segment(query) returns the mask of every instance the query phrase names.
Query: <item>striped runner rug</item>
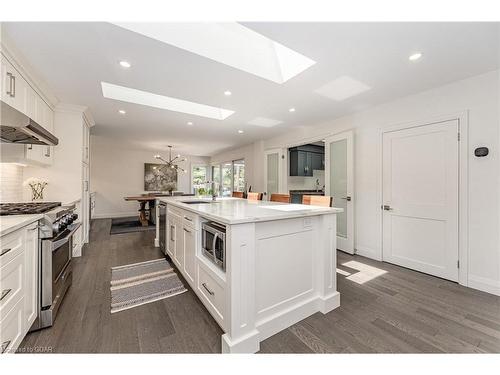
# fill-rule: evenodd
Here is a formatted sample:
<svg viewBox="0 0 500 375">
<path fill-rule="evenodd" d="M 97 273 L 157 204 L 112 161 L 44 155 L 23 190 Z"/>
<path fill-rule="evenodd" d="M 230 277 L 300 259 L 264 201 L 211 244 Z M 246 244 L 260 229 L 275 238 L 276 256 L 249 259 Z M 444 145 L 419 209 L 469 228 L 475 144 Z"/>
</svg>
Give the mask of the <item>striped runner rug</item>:
<svg viewBox="0 0 500 375">
<path fill-rule="evenodd" d="M 111 268 L 111 313 L 115 313 L 121 311 L 145 304 L 174 296 L 187 291 L 172 267 L 165 259 L 157 259 L 155 260 L 115 267 Z"/>
</svg>

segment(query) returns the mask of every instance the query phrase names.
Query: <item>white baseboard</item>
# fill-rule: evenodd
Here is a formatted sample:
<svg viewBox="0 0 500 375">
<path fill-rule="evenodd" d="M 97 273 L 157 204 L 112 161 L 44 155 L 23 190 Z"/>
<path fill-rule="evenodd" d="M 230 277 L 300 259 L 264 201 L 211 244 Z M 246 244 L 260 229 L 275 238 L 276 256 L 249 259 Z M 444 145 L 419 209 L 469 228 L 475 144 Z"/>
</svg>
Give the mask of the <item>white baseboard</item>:
<svg viewBox="0 0 500 375">
<path fill-rule="evenodd" d="M 133 212 L 129 212 L 109 213 L 103 213 L 97 214 L 97 213 L 93 215 L 92 219 L 100 219 L 115 218 L 130 217 L 137 216 L 138 218 L 138 212 L 136 211 L 131 211 Z"/>
<path fill-rule="evenodd" d="M 355 250 L 355 254 L 358 255 L 366 257 L 372 259 L 380 261 L 382 261 L 382 256 L 381 251 L 376 250 L 371 248 L 360 245 L 356 245 Z"/>
<path fill-rule="evenodd" d="M 500 281 L 473 275 L 469 275 L 468 280 L 468 287 L 483 291 L 489 293 L 500 296 Z"/>
</svg>

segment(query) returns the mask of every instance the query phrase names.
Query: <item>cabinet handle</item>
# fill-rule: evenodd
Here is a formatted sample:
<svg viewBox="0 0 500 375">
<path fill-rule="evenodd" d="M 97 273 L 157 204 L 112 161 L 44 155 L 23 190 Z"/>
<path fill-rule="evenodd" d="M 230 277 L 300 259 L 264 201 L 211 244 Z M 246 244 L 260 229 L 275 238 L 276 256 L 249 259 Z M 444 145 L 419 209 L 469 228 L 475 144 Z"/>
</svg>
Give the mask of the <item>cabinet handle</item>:
<svg viewBox="0 0 500 375">
<path fill-rule="evenodd" d="M 170 239 L 171 241 L 175 241 L 175 235 L 173 234 L 175 230 L 175 227 L 171 225 L 170 228 Z"/>
<path fill-rule="evenodd" d="M 207 283 L 202 283 L 202 285 L 209 294 L 213 296 L 215 293 L 208 288 L 206 284 Z"/>
<path fill-rule="evenodd" d="M 28 150 L 32 150 L 33 149 L 33 145 L 31 144 L 30 143 L 27 147 Z"/>
<path fill-rule="evenodd" d="M 50 157 L 50 146 L 47 146 L 45 155 L 46 157 Z"/>
<path fill-rule="evenodd" d="M 2 256 L 6 254 L 12 250 L 12 248 L 8 248 L 6 249 L 2 249 L 0 253 L 0 256 Z"/>
<path fill-rule="evenodd" d="M 185 232 L 190 233 L 191 233 L 191 231 L 185 228 L 183 228 Z"/>
<path fill-rule="evenodd" d="M 1 294 L 0 301 L 1 301 L 13 290 L 11 289 L 5 289 L 7 290 L 3 290 Z"/>
<path fill-rule="evenodd" d="M 193 220 L 190 218 L 186 216 L 184 216 L 184 220 L 185 219 L 188 221 L 192 222 Z"/>
<path fill-rule="evenodd" d="M 11 342 L 11 340 L 6 340 L 8 341 L 3 342 L 1 346 L 1 352 L 2 354 L 6 352 L 9 347 L 9 346 Z"/>
<path fill-rule="evenodd" d="M 11 78 L 13 83 L 13 86 L 11 92 L 12 92 L 10 96 L 14 98 L 16 94 L 16 78 L 15 76 L 11 74 Z"/>
<path fill-rule="evenodd" d="M 9 79 L 9 88 L 6 92 L 6 94 L 12 97 L 12 92 L 13 88 L 12 81 L 12 73 L 8 72 L 7 71 L 7 76 Z"/>
</svg>

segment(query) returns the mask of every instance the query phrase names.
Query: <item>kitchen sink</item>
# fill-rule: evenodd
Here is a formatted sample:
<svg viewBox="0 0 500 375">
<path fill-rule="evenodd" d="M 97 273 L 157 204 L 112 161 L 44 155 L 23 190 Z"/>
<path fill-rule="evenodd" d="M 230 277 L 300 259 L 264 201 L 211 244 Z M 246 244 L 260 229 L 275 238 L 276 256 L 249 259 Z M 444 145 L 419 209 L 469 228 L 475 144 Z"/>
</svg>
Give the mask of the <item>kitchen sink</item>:
<svg viewBox="0 0 500 375">
<path fill-rule="evenodd" d="M 199 200 L 191 200 L 189 201 L 183 201 L 180 203 L 191 204 L 207 204 L 218 203 L 217 201 L 213 201 Z"/>
</svg>

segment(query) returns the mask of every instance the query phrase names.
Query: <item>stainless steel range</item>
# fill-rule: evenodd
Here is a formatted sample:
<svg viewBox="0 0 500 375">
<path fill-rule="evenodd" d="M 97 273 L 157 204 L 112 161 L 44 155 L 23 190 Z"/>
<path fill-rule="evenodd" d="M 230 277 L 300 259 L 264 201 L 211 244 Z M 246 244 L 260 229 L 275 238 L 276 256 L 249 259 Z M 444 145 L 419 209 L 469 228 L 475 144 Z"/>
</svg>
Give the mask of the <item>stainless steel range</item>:
<svg viewBox="0 0 500 375">
<path fill-rule="evenodd" d="M 39 262 L 38 273 L 39 277 L 38 294 L 38 315 L 30 331 L 52 326 L 62 301 L 72 282 L 72 266 L 71 262 L 72 256 L 73 236 L 82 223 L 76 221 L 78 217 L 75 206 L 62 206 L 57 202 L 43 202 L 41 203 L 18 203 L 0 204 L 0 215 L 44 214 L 39 223 Z"/>
</svg>

